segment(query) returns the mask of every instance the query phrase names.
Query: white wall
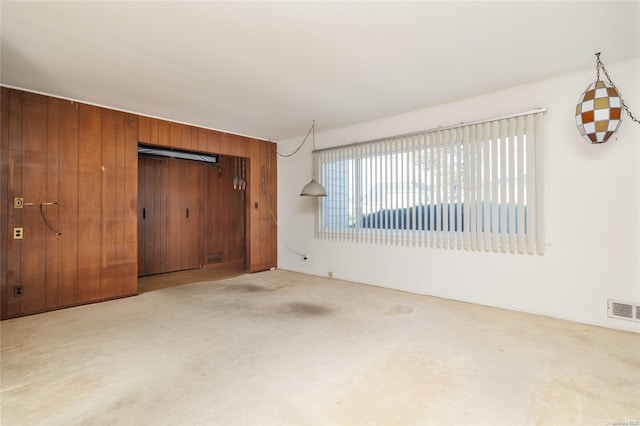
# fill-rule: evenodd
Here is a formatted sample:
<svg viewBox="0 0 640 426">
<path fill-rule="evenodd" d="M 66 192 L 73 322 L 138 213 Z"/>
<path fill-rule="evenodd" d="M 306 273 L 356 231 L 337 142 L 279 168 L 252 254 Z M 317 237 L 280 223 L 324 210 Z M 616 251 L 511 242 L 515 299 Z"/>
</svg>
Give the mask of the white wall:
<svg viewBox="0 0 640 426">
<path fill-rule="evenodd" d="M 289 158 L 278 158 L 279 268 L 324 276 L 331 270 L 337 278 L 441 297 L 533 313 L 626 330 L 640 332 L 640 323 L 607 317 L 607 298 L 640 303 L 640 125 L 625 117 L 618 131 L 606 144 L 594 145 L 587 143 L 577 132 L 574 120 L 575 106 L 581 93 L 595 78 L 595 66 L 589 70 L 452 103 L 338 129 L 322 131 L 322 122 L 317 123 L 315 143 L 317 149 L 525 111 L 538 107 L 546 107 L 546 167 L 548 250 L 544 256 L 520 255 L 427 248 L 411 248 L 317 240 L 313 236 L 314 199 L 297 196 L 303 184 L 311 178 L 311 144 L 307 143 L 298 154 Z M 611 77 L 634 114 L 640 117 L 640 57 L 630 61 L 606 65 Z M 278 143 L 279 152 L 289 153 L 302 142 L 303 136 Z M 295 251 L 309 255 L 304 261 Z"/>
</svg>

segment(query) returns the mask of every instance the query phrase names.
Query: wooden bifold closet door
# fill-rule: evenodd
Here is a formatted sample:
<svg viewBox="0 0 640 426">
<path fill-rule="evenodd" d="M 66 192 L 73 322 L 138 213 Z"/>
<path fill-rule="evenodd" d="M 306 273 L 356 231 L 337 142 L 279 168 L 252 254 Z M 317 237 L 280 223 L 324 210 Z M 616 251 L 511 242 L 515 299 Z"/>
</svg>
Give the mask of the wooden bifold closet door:
<svg viewBox="0 0 640 426">
<path fill-rule="evenodd" d="M 204 164 L 185 160 L 169 159 L 169 177 L 167 234 L 168 238 L 168 270 L 173 271 L 196 268 L 204 264 L 202 244 L 203 226 L 203 185 L 205 168 Z"/>
<path fill-rule="evenodd" d="M 167 158 L 140 157 L 138 168 L 138 269 L 138 275 L 146 275 L 167 272 L 167 234 L 166 230 L 167 216 L 168 162 Z"/>
<path fill-rule="evenodd" d="M 138 235 L 138 276 L 196 268 L 204 264 L 203 248 L 203 186 L 206 166 L 197 162 L 167 158 L 139 157 Z"/>
</svg>

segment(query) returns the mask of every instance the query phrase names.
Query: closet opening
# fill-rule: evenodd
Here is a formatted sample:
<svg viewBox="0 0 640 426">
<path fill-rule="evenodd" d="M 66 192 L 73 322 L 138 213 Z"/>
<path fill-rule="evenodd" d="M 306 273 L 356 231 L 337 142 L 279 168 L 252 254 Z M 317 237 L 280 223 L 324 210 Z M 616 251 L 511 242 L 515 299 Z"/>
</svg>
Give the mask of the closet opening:
<svg viewBox="0 0 640 426">
<path fill-rule="evenodd" d="M 227 267 L 236 265 L 246 269 L 246 184 L 247 158 L 207 154 L 139 145 L 138 156 L 138 277 L 201 268 Z"/>
</svg>

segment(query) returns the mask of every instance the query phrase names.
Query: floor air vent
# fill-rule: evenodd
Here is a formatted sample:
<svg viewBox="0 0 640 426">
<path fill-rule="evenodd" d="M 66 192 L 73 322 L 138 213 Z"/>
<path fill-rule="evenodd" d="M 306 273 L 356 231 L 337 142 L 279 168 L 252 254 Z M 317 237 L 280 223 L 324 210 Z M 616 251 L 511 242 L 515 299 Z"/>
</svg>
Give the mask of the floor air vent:
<svg viewBox="0 0 640 426">
<path fill-rule="evenodd" d="M 635 304 L 628 302 L 624 302 L 612 299 L 608 299 L 608 316 L 610 317 L 630 320 L 640 322 L 640 304 Z"/>
<path fill-rule="evenodd" d="M 209 254 L 207 257 L 207 263 L 213 263 L 222 262 L 223 258 L 223 254 L 221 253 L 215 253 L 213 254 Z"/>
</svg>

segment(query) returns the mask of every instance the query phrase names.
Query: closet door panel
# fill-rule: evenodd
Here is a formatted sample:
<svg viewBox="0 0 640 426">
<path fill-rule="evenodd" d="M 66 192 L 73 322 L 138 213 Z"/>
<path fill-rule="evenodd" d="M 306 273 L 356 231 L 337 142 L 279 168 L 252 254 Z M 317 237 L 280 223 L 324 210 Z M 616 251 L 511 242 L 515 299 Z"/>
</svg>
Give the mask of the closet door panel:
<svg viewBox="0 0 640 426">
<path fill-rule="evenodd" d="M 168 162 L 168 187 L 167 210 L 167 226 L 166 230 L 167 240 L 167 257 L 168 271 L 175 271 L 183 269 L 182 250 L 182 224 L 185 213 L 185 208 L 182 202 L 182 169 L 180 160 L 170 159 Z"/>
<path fill-rule="evenodd" d="M 138 215 L 138 225 L 137 230 L 138 246 L 137 250 L 138 266 L 138 276 L 145 275 L 145 256 L 147 239 L 146 236 L 146 210 L 146 206 L 147 172 L 148 174 L 147 165 L 148 160 L 141 156 L 138 160 L 138 207 L 137 211 Z"/>
<path fill-rule="evenodd" d="M 203 164 L 185 161 L 181 163 L 183 181 L 182 182 L 182 204 L 185 210 L 182 220 L 182 265 L 183 269 L 197 268 L 203 265 L 203 246 L 202 242 L 203 226 L 203 188 L 205 168 Z"/>
<path fill-rule="evenodd" d="M 160 273 L 165 272 L 169 269 L 167 264 L 168 254 L 167 231 L 167 212 L 168 194 L 167 190 L 169 179 L 168 160 L 164 159 L 160 160 L 153 160 L 153 175 L 154 179 L 152 187 L 153 200 L 150 204 L 152 209 L 152 220 L 153 226 L 150 232 L 152 232 L 154 244 L 148 255 L 148 261 L 150 269 L 150 273 Z"/>
<path fill-rule="evenodd" d="M 139 237 L 138 244 L 138 275 L 147 275 L 165 272 L 168 270 L 167 263 L 167 215 L 168 181 L 169 172 L 167 159 L 160 159 L 140 157 L 139 162 L 139 184 L 138 233 Z"/>
</svg>

